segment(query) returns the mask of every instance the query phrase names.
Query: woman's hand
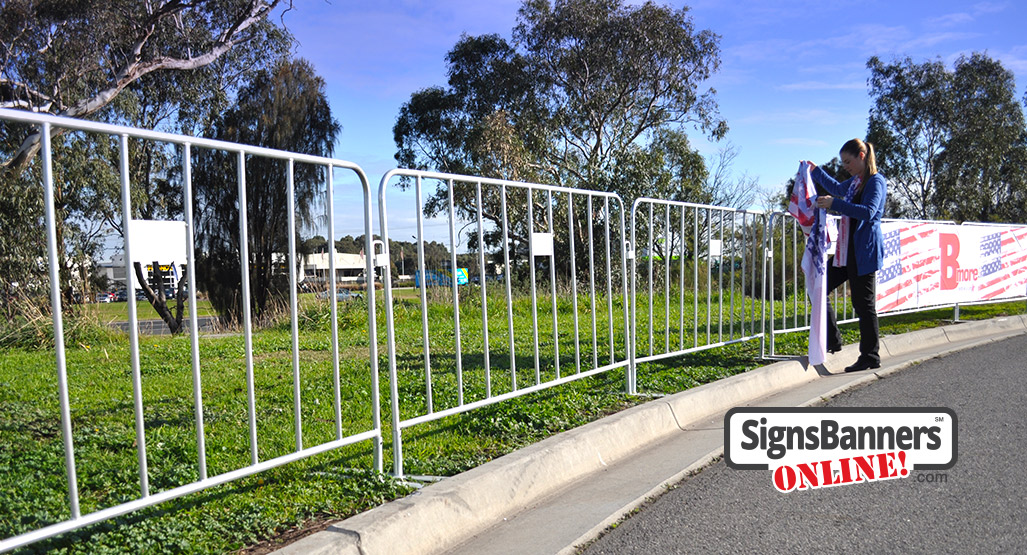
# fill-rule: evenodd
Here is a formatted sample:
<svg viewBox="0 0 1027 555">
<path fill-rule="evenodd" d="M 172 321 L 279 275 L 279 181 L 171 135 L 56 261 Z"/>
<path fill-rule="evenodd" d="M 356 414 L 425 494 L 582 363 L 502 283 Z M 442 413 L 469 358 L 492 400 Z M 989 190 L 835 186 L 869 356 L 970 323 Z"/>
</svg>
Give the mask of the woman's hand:
<svg viewBox="0 0 1027 555">
<path fill-rule="evenodd" d="M 824 195 L 826 196 L 818 196 L 815 202 L 818 208 L 830 210 L 833 202 L 833 197 Z"/>
<path fill-rule="evenodd" d="M 804 162 L 809 165 L 809 169 L 811 172 L 817 168 L 817 165 L 813 162 L 808 160 L 805 160 L 800 162 Z"/>
</svg>

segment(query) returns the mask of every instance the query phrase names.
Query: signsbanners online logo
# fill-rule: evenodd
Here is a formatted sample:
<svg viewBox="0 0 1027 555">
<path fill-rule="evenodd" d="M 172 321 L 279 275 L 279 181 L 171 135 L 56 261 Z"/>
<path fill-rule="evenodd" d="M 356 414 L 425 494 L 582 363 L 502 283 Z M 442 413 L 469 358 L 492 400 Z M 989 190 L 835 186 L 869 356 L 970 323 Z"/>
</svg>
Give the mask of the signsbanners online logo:
<svg viewBox="0 0 1027 555">
<path fill-rule="evenodd" d="M 779 491 L 786 492 L 905 477 L 913 470 L 938 470 L 952 468 L 957 458 L 957 417 L 949 408 L 770 408 L 740 407 L 730 410 L 725 417 L 725 459 L 730 468 L 748 470 L 772 469 L 773 484 Z"/>
</svg>

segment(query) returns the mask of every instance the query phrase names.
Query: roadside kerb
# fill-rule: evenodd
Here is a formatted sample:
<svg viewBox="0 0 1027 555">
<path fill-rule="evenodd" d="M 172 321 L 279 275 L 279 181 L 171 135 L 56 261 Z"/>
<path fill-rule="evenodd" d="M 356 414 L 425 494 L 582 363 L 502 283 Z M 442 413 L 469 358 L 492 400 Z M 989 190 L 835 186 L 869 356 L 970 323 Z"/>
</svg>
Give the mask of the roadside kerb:
<svg viewBox="0 0 1027 555">
<path fill-rule="evenodd" d="M 815 379 L 820 375 L 801 358 L 779 362 L 637 406 L 606 418 L 557 435 L 421 489 L 415 493 L 337 523 L 277 551 L 282 554 L 420 554 L 441 552 L 484 530 L 496 522 L 604 466 L 664 438 L 705 417 Z M 882 347 L 891 357 L 923 350 L 938 351 L 951 344 L 987 337 L 1027 331 L 1027 316 L 1020 316 L 962 323 L 882 338 Z M 859 346 L 849 344 L 840 355 L 829 356 L 824 368 L 832 373 L 841 372 Z M 915 358 L 842 387 L 840 391 L 913 364 L 927 357 Z"/>
</svg>

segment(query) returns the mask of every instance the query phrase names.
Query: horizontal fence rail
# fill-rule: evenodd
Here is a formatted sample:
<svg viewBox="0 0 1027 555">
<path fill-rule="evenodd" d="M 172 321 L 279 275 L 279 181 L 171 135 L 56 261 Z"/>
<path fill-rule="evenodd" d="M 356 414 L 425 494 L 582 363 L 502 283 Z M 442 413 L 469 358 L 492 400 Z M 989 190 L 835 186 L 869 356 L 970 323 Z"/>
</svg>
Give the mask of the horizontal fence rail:
<svg viewBox="0 0 1027 555">
<path fill-rule="evenodd" d="M 633 203 L 631 218 L 631 330 L 634 335 L 631 344 L 642 352 L 633 351 L 633 364 L 650 362 L 762 337 L 760 315 L 762 275 L 758 272 L 766 223 L 762 212 L 640 197 Z M 630 391 L 635 392 L 638 383 L 632 382 Z M 642 304 L 642 322 L 637 316 Z"/>
<path fill-rule="evenodd" d="M 400 302 L 394 297 L 390 265 L 385 264 L 385 296 L 393 438 L 394 474 L 403 476 L 403 429 L 481 407 L 629 365 L 626 341 L 627 302 L 624 207 L 615 194 L 545 185 L 423 171 L 393 170 L 383 177 L 379 191 L 380 232 L 387 246 L 393 239 L 411 237 L 417 242 L 418 302 Z M 433 289 L 426 278 L 425 182 L 437 185 L 428 203 L 434 205 L 437 222 L 448 231 L 449 259 L 442 262 L 449 277 Z M 415 195 L 406 215 L 415 222 L 414 234 L 394 232 L 392 225 L 404 211 L 386 205 L 392 181 L 408 179 Z M 401 310 L 405 317 L 420 317 L 421 329 L 419 352 L 396 337 L 396 312 Z M 462 263 L 457 257 L 458 246 L 462 240 L 474 246 Z M 428 294 L 448 306 L 445 311 L 433 311 Z M 498 254 L 486 260 L 484 244 L 498 245 Z M 460 285 L 459 270 L 466 263 L 468 287 Z"/>
<path fill-rule="evenodd" d="M 1 109 L 0 120 L 31 125 L 40 133 L 42 175 L 54 340 L 54 374 L 57 384 L 61 438 L 63 446 L 69 519 L 1 540 L 0 551 L 7 551 L 72 530 L 341 447 L 369 440 L 373 442 L 374 469 L 382 471 L 382 437 L 378 381 L 374 289 L 370 282 L 366 288 L 369 348 L 365 371 L 371 383 L 369 399 L 345 410 L 365 414 L 366 425 L 343 424 L 340 390 L 338 334 L 335 303 L 331 303 L 333 371 L 316 376 L 299 364 L 298 323 L 295 183 L 296 165 L 301 164 L 324 180 L 319 192 L 325 200 L 329 231 L 333 226 L 334 171 L 343 169 L 357 178 L 363 197 L 363 226 L 369 252 L 371 248 L 371 201 L 369 184 L 362 169 L 351 162 L 225 142 L 31 113 Z M 135 291 L 132 231 L 130 156 L 132 142 L 151 141 L 176 149 L 181 165 L 189 306 L 196 307 L 196 253 L 193 175 L 198 149 L 217 154 L 237 165 L 239 237 L 245 238 L 235 244 L 239 258 L 245 370 L 245 397 L 233 406 L 244 408 L 249 451 L 234 469 L 220 452 L 216 465 L 210 465 L 208 440 L 224 432 L 221 424 L 217 435 L 205 426 L 204 377 L 197 317 L 189 318 L 190 351 L 188 364 L 192 378 L 192 422 L 182 425 L 195 438 L 194 480 L 162 476 L 157 488 L 150 480 L 161 471 L 150 466 L 155 455 L 148 454 L 148 435 L 166 430 L 165 425 L 153 423 L 155 409 L 143 403 L 153 363 L 140 358 L 139 320 L 135 302 L 127 301 L 131 383 L 131 400 L 138 482 L 136 499 L 86 512 L 81 505 L 82 492 L 76 463 L 75 420 L 87 419 L 69 387 L 69 364 L 66 354 L 62 300 L 59 288 L 58 240 L 54 207 L 55 169 L 63 160 L 56 153 L 55 137 L 77 134 L 79 139 L 97 142 L 117 140 L 117 173 L 120 179 L 120 205 L 127 292 Z M 247 165 L 266 160 L 277 160 L 284 166 L 278 186 L 287 189 L 289 211 L 289 310 L 291 322 L 292 446 L 265 437 L 261 444 L 258 424 L 265 430 L 272 426 L 268 417 L 258 417 L 256 382 L 263 376 L 255 363 L 252 326 L 250 279 L 252 260 L 248 248 L 251 237 L 247 219 Z M 331 430 L 304 430 L 303 423 L 324 418 L 301 400 L 301 391 L 315 379 L 332 380 L 334 420 Z M 365 271 L 372 276 L 370 256 Z M 286 407 L 270 407 L 287 414 Z M 267 409 L 267 400 L 262 398 L 261 407 Z M 92 384 L 78 384 L 79 390 Z M 334 270 L 330 285 L 335 286 Z"/>
</svg>

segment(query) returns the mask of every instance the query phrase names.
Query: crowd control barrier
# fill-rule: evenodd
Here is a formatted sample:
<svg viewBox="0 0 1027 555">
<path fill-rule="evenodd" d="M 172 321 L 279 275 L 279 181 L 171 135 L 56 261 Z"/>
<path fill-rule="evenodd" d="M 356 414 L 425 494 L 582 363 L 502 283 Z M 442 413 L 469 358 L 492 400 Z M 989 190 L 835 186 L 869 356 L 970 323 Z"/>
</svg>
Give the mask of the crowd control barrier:
<svg viewBox="0 0 1027 555">
<path fill-rule="evenodd" d="M 393 440 L 394 474 L 403 477 L 403 431 L 411 427 L 618 368 L 629 371 L 626 324 L 628 305 L 624 207 L 619 197 L 610 193 L 452 174 L 396 169 L 383 176 L 379 192 L 381 235 L 387 245 L 383 260 Z M 417 271 L 425 275 L 425 203 L 435 205 L 436 222 L 448 229 L 449 271 L 459 272 L 458 245 L 463 241 L 472 246 L 467 275 L 474 288 L 462 293 L 457 278 L 431 292 L 446 311 L 434 311 L 428 300 L 429 287 L 419 287 L 417 301 L 398 301 L 392 286 L 389 244 L 395 239 L 410 237 L 417 242 Z M 396 311 L 421 320 L 420 338 L 396 338 Z M 414 199 L 401 209 L 387 199 L 396 179 L 407 179 Z M 485 258 L 485 236 L 496 238 L 501 256 Z M 401 215 L 414 224 L 403 233 L 395 232 Z M 426 200 L 425 182 L 436 185 L 433 196 Z M 477 303 L 461 303 L 461 295 L 476 295 Z"/>
<path fill-rule="evenodd" d="M 762 301 L 760 268 L 765 220 L 764 213 L 745 210 L 640 197 L 633 203 L 631 218 L 631 307 L 633 364 L 651 362 L 761 337 L 760 305 Z M 633 371 L 630 392 L 637 390 Z"/>
<path fill-rule="evenodd" d="M 0 108 L 0 121 L 27 124 L 40 133 L 42 173 L 54 342 L 54 371 L 59 409 L 44 418 L 59 419 L 63 447 L 69 519 L 1 540 L 0 552 L 14 549 L 49 537 L 347 445 L 365 441 L 373 442 L 376 470 L 381 470 L 382 430 L 380 420 L 377 378 L 377 344 L 375 338 L 374 287 L 367 286 L 369 351 L 364 368 L 372 383 L 370 398 L 357 405 L 343 407 L 340 398 L 339 357 L 335 302 L 331 303 L 333 369 L 314 376 L 299 364 L 298 330 L 295 186 L 296 165 L 303 165 L 321 175 L 329 229 L 333 228 L 334 171 L 350 172 L 359 183 L 363 199 L 362 215 L 368 252 L 371 248 L 371 201 L 368 180 L 359 165 L 346 161 L 204 139 Z M 115 398 L 108 407 L 83 407 L 77 404 L 69 385 L 69 365 L 66 355 L 63 324 L 64 310 L 59 284 L 58 243 L 54 210 L 55 172 L 63 162 L 54 143 L 56 136 L 94 142 L 100 146 L 115 141 L 121 194 L 119 210 L 123 234 L 124 267 L 129 294 L 136 289 L 133 261 L 152 262 L 132 251 L 144 247 L 133 240 L 130 156 L 133 141 L 151 141 L 175 147 L 181 162 L 181 178 L 184 212 L 182 247 L 185 251 L 190 307 L 196 307 L 196 270 L 194 197 L 192 175 L 198 151 L 215 152 L 236 163 L 237 184 L 238 192 L 239 237 L 248 238 L 246 165 L 261 159 L 279 160 L 286 166 L 280 186 L 288 189 L 288 224 L 290 229 L 288 261 L 290 286 L 292 407 L 264 407 L 273 413 L 292 414 L 292 445 L 281 445 L 281 437 L 291 435 L 284 431 L 262 439 L 257 426 L 268 427 L 270 418 L 258 418 L 256 380 L 261 377 L 255 365 L 252 332 L 249 241 L 238 242 L 241 289 L 243 352 L 245 383 L 238 405 L 249 439 L 249 453 L 238 467 L 217 463 L 215 473 L 209 461 L 212 432 L 205 424 L 204 384 L 198 318 L 188 318 L 192 374 L 192 419 L 184 414 L 165 420 L 182 421 L 173 434 L 191 434 L 195 442 L 195 479 L 160 474 L 162 469 L 150 468 L 148 435 L 158 433 L 167 438 L 171 424 L 153 420 L 154 407 L 143 403 L 148 384 L 159 378 L 161 361 L 141 356 L 136 302 L 127 302 L 130 360 L 125 362 L 131 377 L 131 400 L 126 406 L 134 413 L 134 438 L 138 483 L 135 499 L 87 512 L 80 507 L 82 492 L 76 465 L 76 421 L 99 411 L 123 410 Z M 315 379 L 330 380 L 335 399 L 323 405 L 335 413 L 322 414 L 301 399 L 301 391 Z M 361 429 L 344 429 L 343 414 L 362 413 L 368 424 Z M 332 421 L 331 430 L 304 430 L 304 423 Z M 51 392 L 36 390 L 41 406 Z M 330 286 L 336 286 L 334 266 Z M 101 487 L 105 479 L 90 479 Z M 281 453 L 270 457 L 260 455 L 265 452 Z M 367 274 L 373 272 L 368 257 Z M 95 384 L 76 384 L 79 389 Z"/>
</svg>

